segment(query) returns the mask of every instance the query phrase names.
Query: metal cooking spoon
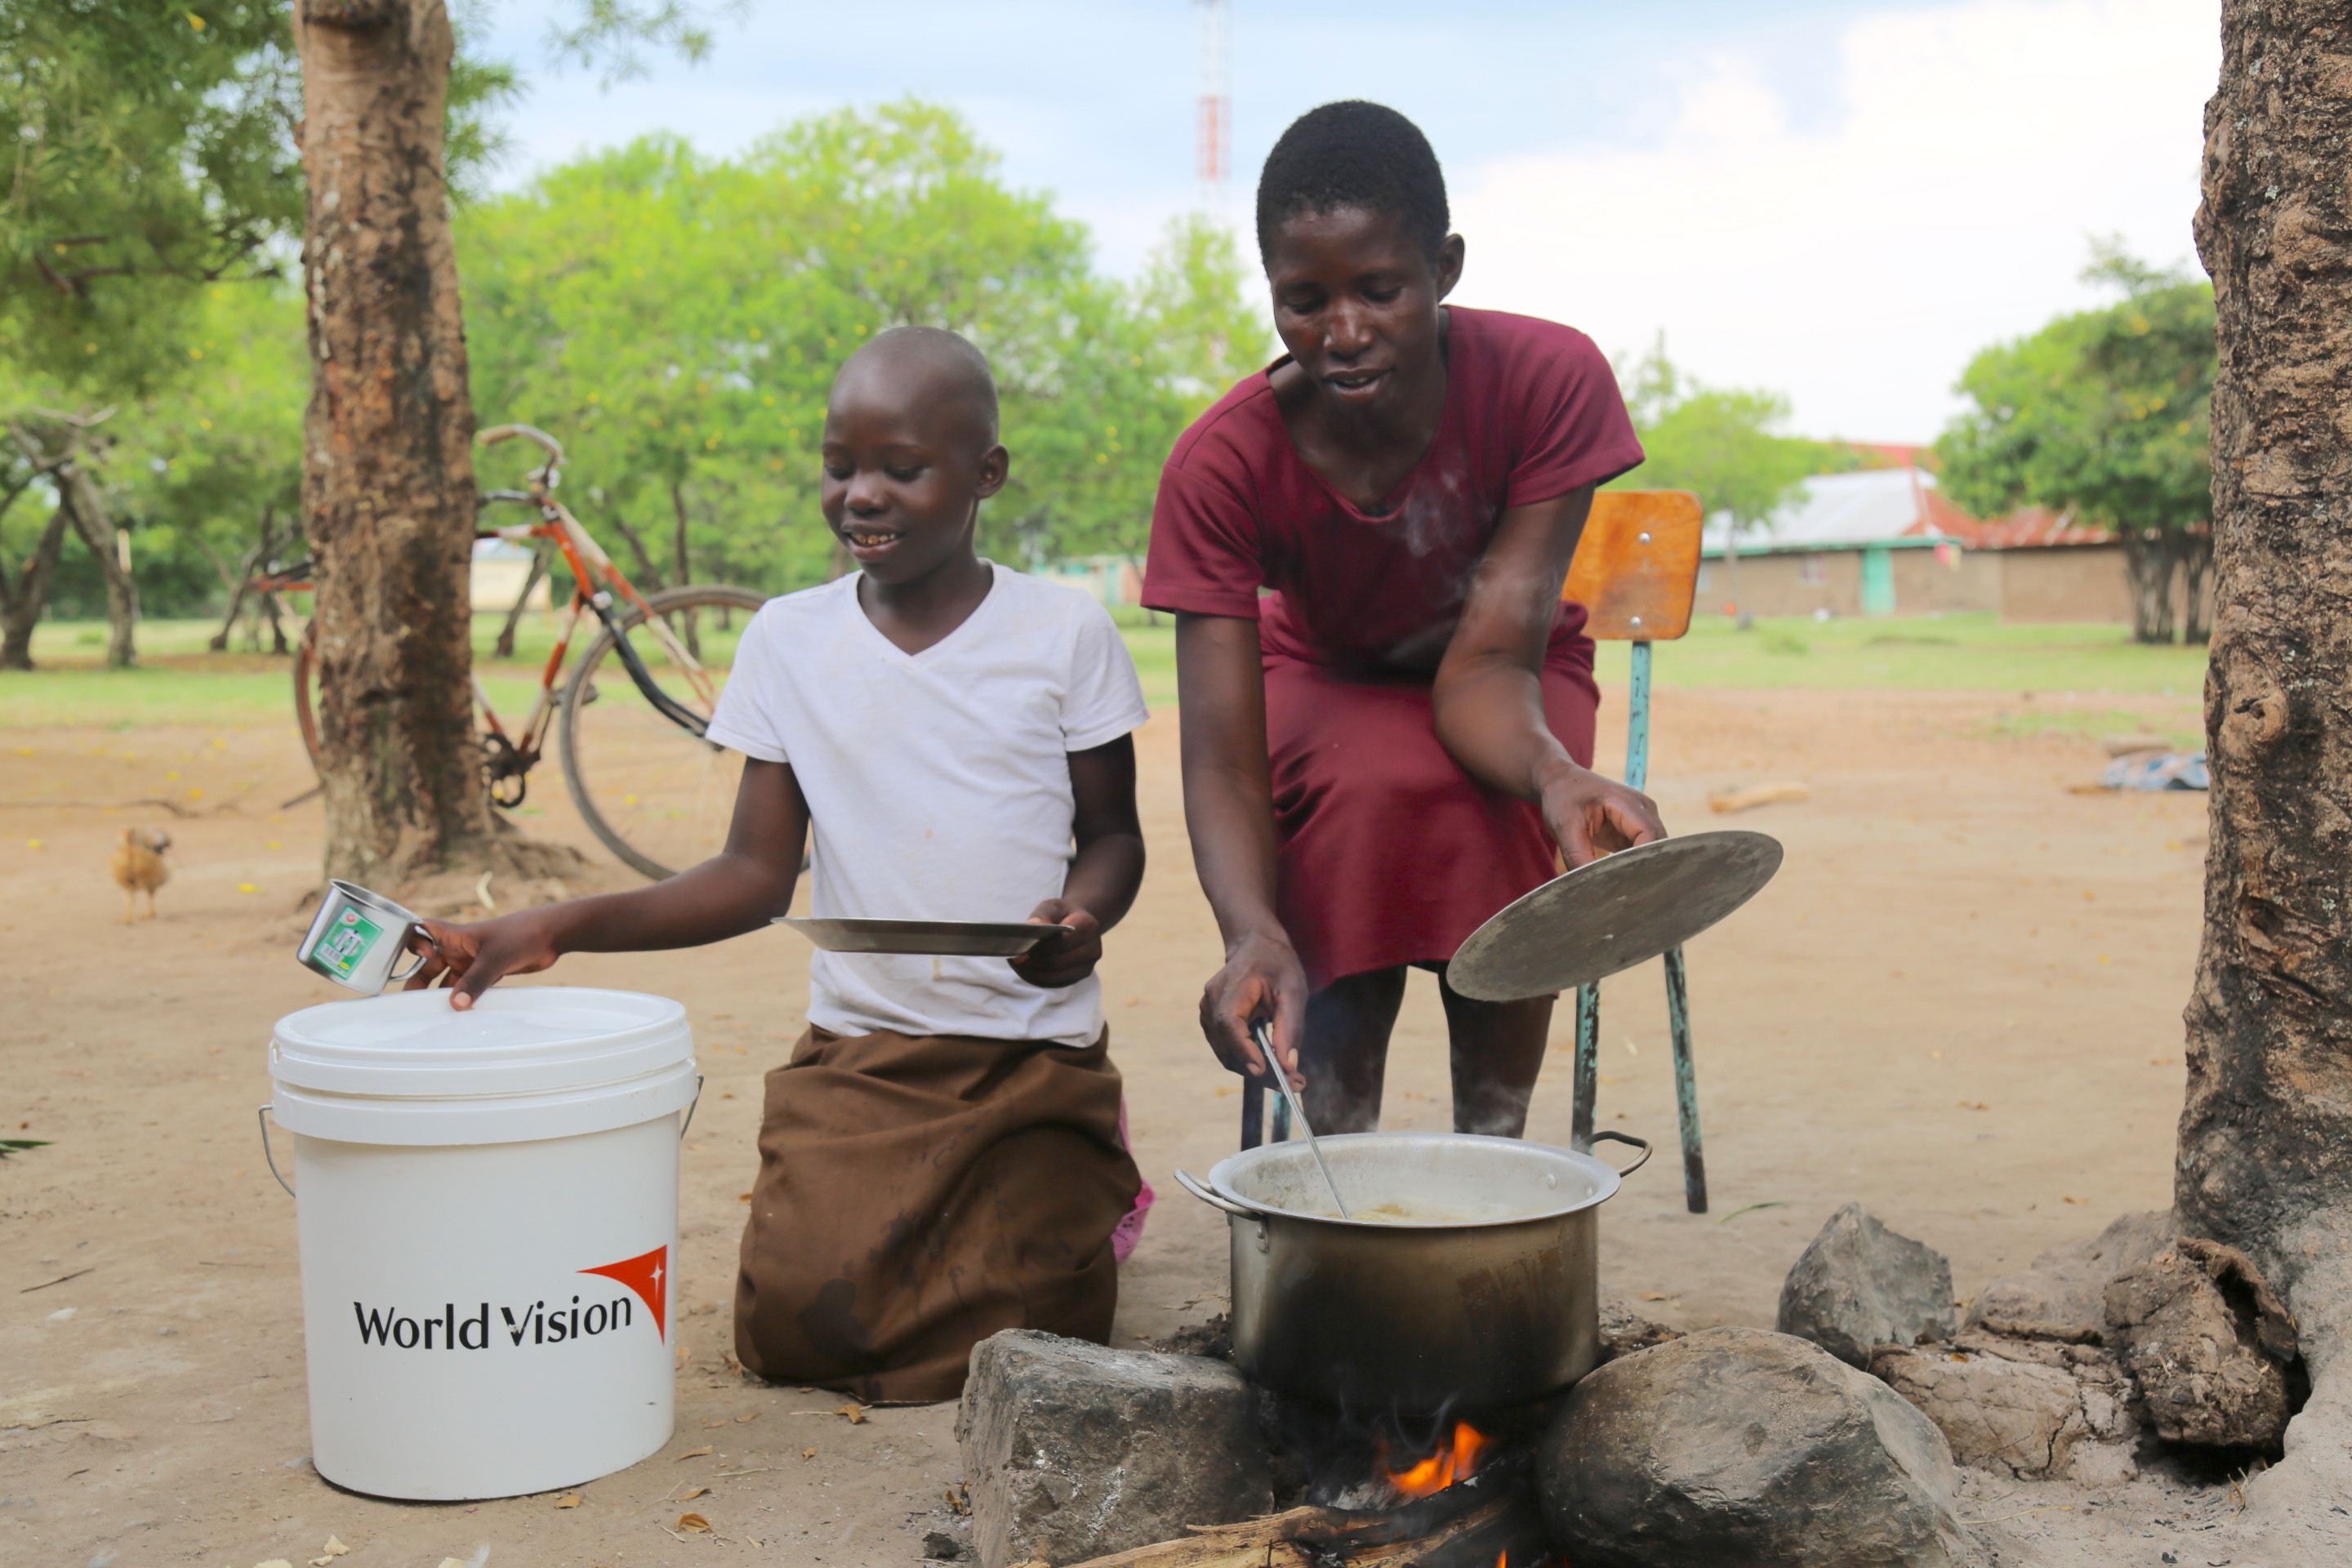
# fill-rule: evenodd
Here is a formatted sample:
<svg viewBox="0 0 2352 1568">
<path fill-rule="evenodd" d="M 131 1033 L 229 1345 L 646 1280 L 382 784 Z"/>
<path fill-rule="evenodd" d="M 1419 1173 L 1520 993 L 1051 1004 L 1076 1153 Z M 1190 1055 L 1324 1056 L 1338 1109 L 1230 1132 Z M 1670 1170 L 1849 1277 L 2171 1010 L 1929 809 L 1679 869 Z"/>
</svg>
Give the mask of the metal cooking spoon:
<svg viewBox="0 0 2352 1568">
<path fill-rule="evenodd" d="M 1342 1219 L 1352 1220 L 1319 1147 L 1319 1143 L 1286 1073 L 1281 1066 L 1273 1049 L 1269 1024 L 1260 1021 L 1252 1024 L 1252 1035 L 1270 1074 L 1277 1084 L 1289 1110 L 1292 1120 L 1309 1143 L 1311 1152 Z"/>
</svg>

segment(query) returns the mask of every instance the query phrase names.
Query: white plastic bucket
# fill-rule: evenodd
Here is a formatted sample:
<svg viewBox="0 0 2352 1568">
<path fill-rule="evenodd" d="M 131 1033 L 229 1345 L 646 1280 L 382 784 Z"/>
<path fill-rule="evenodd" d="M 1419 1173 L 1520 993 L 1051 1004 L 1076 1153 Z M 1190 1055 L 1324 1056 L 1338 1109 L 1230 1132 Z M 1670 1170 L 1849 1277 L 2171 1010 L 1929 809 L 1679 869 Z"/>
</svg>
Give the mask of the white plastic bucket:
<svg viewBox="0 0 2352 1568">
<path fill-rule="evenodd" d="M 684 1007 L 659 997 L 608 990 L 526 985 L 490 990 L 467 1013 L 451 1010 L 446 992 L 404 993 L 314 1006 L 280 1020 L 271 1045 L 272 1117 L 293 1136 L 313 1461 L 321 1476 L 353 1491 L 404 1500 L 462 1500 L 519 1495 L 581 1483 L 636 1463 L 662 1447 L 673 1432 L 672 1260 L 677 1242 L 678 1138 L 699 1087 Z"/>
</svg>

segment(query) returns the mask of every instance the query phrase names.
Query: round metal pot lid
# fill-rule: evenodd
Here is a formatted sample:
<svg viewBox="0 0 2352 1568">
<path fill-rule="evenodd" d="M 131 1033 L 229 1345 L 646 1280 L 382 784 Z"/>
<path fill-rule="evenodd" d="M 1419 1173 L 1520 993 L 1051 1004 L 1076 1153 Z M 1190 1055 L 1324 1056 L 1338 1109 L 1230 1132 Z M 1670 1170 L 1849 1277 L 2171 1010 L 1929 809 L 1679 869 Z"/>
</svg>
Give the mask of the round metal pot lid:
<svg viewBox="0 0 2352 1568">
<path fill-rule="evenodd" d="M 1716 924 L 1754 897 L 1775 875 L 1784 856 L 1780 842 L 1762 833 L 1730 829 L 1671 837 L 1612 854 L 1559 876 L 1522 897 L 1489 919 L 1464 942 L 1445 971 L 1449 984 L 1465 996 L 1490 1001 L 1514 1001 L 1591 984 L 1673 950 Z"/>
</svg>

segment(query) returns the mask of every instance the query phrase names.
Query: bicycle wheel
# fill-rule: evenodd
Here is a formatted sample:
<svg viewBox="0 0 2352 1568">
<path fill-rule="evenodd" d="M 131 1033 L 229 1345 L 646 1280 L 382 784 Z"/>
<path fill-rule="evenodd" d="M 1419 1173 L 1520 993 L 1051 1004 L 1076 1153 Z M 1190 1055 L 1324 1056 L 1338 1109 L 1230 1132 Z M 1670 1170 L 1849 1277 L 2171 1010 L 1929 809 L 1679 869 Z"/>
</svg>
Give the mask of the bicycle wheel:
<svg viewBox="0 0 2352 1568">
<path fill-rule="evenodd" d="M 736 643 L 766 596 L 743 588 L 694 584 L 649 595 L 648 605 L 669 633 L 667 641 L 652 632 L 643 613 L 632 609 L 617 625 L 662 702 L 639 687 L 611 629 L 600 632 L 567 680 L 562 699 L 559 752 L 571 796 L 590 829 L 620 859 L 650 879 L 659 880 L 717 854 L 727 836 L 740 766 L 663 707 L 668 705 L 706 722 L 730 669 Z M 688 647 L 689 634 L 701 651 L 692 669 L 674 652 Z M 718 611 L 746 611 L 722 632 Z"/>
</svg>

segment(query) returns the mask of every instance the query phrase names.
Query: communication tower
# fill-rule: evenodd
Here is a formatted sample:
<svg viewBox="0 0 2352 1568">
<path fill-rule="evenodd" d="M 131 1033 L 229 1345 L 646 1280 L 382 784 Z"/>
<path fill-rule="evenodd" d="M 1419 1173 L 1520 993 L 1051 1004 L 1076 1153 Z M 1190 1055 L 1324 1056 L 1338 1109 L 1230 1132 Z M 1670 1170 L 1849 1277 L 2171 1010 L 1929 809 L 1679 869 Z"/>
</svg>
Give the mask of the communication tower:
<svg viewBox="0 0 2352 1568">
<path fill-rule="evenodd" d="M 1202 19 L 1199 90 L 1196 132 L 1196 169 L 1202 208 L 1220 220 L 1230 220 L 1232 147 L 1232 92 L 1230 41 L 1230 0 L 1195 0 Z"/>
</svg>

